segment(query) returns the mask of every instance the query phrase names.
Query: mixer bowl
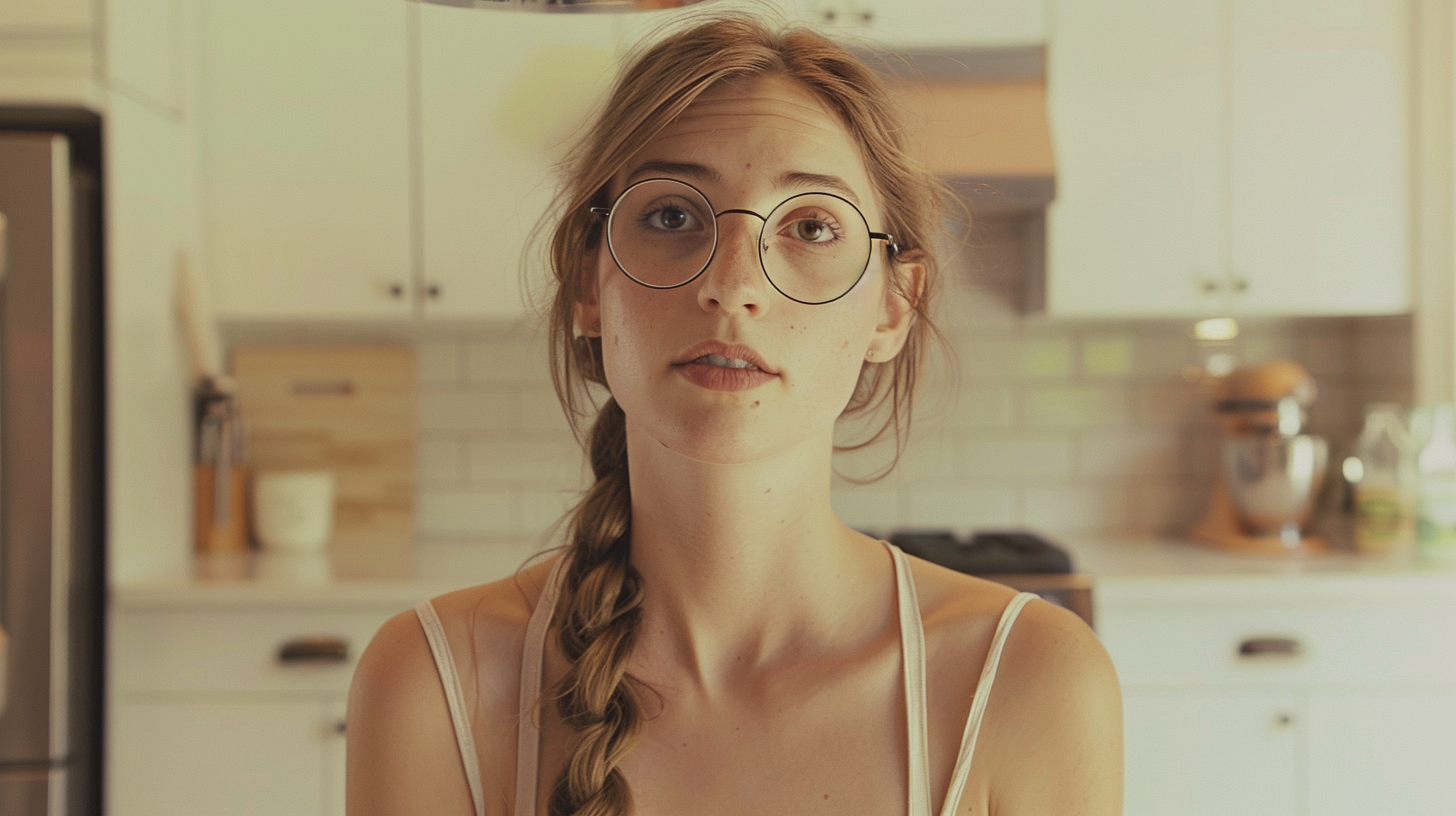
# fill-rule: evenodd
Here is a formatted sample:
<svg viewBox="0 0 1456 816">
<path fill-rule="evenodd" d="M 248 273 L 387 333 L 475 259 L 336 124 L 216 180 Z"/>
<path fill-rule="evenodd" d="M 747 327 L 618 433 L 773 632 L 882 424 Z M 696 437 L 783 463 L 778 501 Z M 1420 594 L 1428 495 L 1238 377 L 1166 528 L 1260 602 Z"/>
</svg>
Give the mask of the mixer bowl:
<svg viewBox="0 0 1456 816">
<path fill-rule="evenodd" d="M 1322 486 L 1328 461 L 1328 444 L 1323 438 L 1310 435 L 1284 437 L 1277 435 L 1226 438 L 1222 444 L 1223 476 L 1246 527 L 1255 535 L 1288 535 L 1292 529 L 1304 527 L 1309 518 L 1314 499 Z"/>
</svg>

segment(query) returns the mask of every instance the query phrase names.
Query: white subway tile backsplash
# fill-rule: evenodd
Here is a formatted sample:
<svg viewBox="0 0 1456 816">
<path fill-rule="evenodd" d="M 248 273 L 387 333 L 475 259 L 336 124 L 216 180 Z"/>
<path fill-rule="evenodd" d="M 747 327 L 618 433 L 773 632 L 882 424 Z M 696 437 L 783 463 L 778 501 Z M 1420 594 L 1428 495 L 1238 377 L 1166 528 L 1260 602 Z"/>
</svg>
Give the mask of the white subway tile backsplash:
<svg viewBox="0 0 1456 816">
<path fill-rule="evenodd" d="M 1206 388 L 1182 380 L 1185 366 L 1202 362 L 1186 322 L 1061 324 L 1027 319 L 1018 311 L 1019 282 L 986 271 L 949 281 L 939 320 L 955 355 L 945 361 L 959 376 L 928 370 L 922 381 L 910 441 L 897 469 L 881 481 L 859 487 L 837 477 L 831 499 L 837 515 L 850 526 L 881 534 L 903 527 L 948 527 L 963 535 L 975 529 L 1024 526 L 1054 534 L 1115 534 L 1180 535 L 1201 514 L 1216 475 L 1218 437 Z M 431 570 L 468 569 L 479 548 L 501 537 L 539 537 L 561 519 L 591 478 L 549 384 L 544 334 L 470 334 L 434 335 L 418 344 L 420 381 L 417 519 L 419 558 L 430 560 Z M 1314 412 L 1318 429 L 1346 447 L 1367 402 L 1378 397 L 1410 404 L 1410 320 L 1398 319 L 1251 321 L 1233 348 L 1242 363 L 1275 354 L 1291 356 L 1311 369 L 1328 388 Z M 870 477 L 894 457 L 889 440 L 869 449 L 835 455 L 835 467 L 850 477 Z"/>
<path fill-rule="evenodd" d="M 478 339 L 466 343 L 464 347 L 464 367 L 466 379 L 475 383 L 497 384 L 504 383 L 549 383 L 547 347 L 543 335 L 519 338 L 507 337 Z"/>
<path fill-rule="evenodd" d="M 901 525 L 901 496 L 898 490 L 878 484 L 835 489 L 831 493 L 832 507 L 841 521 L 850 527 L 878 535 L 883 535 Z"/>
<path fill-rule="evenodd" d="M 1092 487 L 1033 488 L 1023 491 L 1021 512 L 1023 523 L 1029 528 L 1055 533 L 1124 533 L 1128 526 L 1128 492 L 1120 485 Z"/>
<path fill-rule="evenodd" d="M 416 505 L 416 531 L 425 536 L 502 536 L 519 534 L 515 510 L 516 504 L 514 491 L 493 491 L 458 488 L 438 488 L 424 487 L 420 491 Z"/>
<path fill-rule="evenodd" d="M 1084 431 L 1078 444 L 1077 475 L 1101 478 L 1114 477 L 1121 475 L 1179 477 L 1209 472 L 1211 464 L 1206 451 L 1198 445 L 1207 437 L 1185 428 L 1136 426 L 1124 428 Z"/>
<path fill-rule="evenodd" d="M 583 452 L 569 435 L 549 436 L 536 434 L 528 436 L 473 438 L 464 446 L 468 480 L 472 482 L 487 482 L 541 486 L 573 489 L 583 484 L 588 475 Z"/>
<path fill-rule="evenodd" d="M 1018 434 L 1009 436 L 976 436 L 968 440 L 962 449 L 965 460 L 966 481 L 973 484 L 1042 483 L 1060 483 L 1072 475 L 1072 442 L 1069 434 Z"/>
<path fill-rule="evenodd" d="M 417 442 L 416 475 L 420 482 L 453 484 L 461 482 L 465 477 L 465 450 L 460 438 L 453 436 L 421 437 Z"/>
<path fill-rule="evenodd" d="M 1101 378 L 1126 378 L 1133 374 L 1136 344 L 1134 336 L 1129 332 L 1091 334 L 1083 338 L 1081 344 L 1081 372 L 1084 377 Z"/>
<path fill-rule="evenodd" d="M 1125 424 L 1130 418 L 1130 402 L 1128 388 L 1120 385 L 1088 386 L 1028 386 L 1022 393 L 1022 418 L 1025 426 L 1041 428 L 1078 428 Z"/>
<path fill-rule="evenodd" d="M 517 400 L 505 389 L 465 388 L 450 389 L 426 388 L 419 393 L 418 418 L 420 430 L 425 433 L 448 431 L 467 432 L 514 431 L 518 429 Z"/>
<path fill-rule="evenodd" d="M 1027 337 L 1019 341 L 1016 375 L 1023 378 L 1065 380 L 1072 374 L 1073 342 L 1071 336 Z"/>
<path fill-rule="evenodd" d="M 436 385 L 453 385 L 460 382 L 462 370 L 460 343 L 455 340 L 433 340 L 423 342 L 417 350 L 416 359 L 418 380 L 421 384 Z"/>
<path fill-rule="evenodd" d="M 948 528 L 960 535 L 966 535 L 979 528 L 1014 526 L 1020 522 L 1016 510 L 1016 491 L 1009 488 L 943 487 L 917 490 L 907 494 L 904 525 L 913 528 Z"/>
</svg>

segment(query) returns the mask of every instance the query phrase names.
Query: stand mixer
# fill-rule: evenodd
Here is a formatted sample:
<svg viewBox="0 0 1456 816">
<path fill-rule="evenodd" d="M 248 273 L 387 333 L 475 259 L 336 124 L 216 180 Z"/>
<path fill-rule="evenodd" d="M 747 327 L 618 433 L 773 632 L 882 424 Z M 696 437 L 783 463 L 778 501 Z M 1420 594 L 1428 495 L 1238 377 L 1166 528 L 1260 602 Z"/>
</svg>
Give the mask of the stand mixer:
<svg viewBox="0 0 1456 816">
<path fill-rule="evenodd" d="M 1237 369 L 1221 379 L 1215 389 L 1215 409 L 1223 437 L 1220 446 L 1220 475 L 1205 515 L 1189 532 L 1196 538 L 1223 549 L 1249 553 L 1284 554 L 1328 551 L 1328 541 L 1308 531 L 1314 502 L 1323 484 L 1328 460 L 1328 444 L 1323 438 L 1304 433 L 1310 407 L 1319 396 L 1319 386 L 1304 368 L 1289 360 L 1272 360 L 1255 366 Z"/>
</svg>

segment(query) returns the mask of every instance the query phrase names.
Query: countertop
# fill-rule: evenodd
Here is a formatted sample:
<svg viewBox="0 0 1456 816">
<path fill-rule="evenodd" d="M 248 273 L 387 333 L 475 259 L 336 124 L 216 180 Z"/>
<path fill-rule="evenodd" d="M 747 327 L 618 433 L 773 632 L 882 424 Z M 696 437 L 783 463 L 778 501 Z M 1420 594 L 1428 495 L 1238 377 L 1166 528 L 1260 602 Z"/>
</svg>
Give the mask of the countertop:
<svg viewBox="0 0 1456 816">
<path fill-rule="evenodd" d="M 1241 556 L 1220 552 L 1193 542 L 1175 539 L 1082 539 L 1063 537 L 1058 540 L 1071 553 L 1075 570 L 1093 576 L 1093 602 L 1101 609 L 1126 608 L 1178 599 L 1180 603 L 1210 602 L 1224 605 L 1235 599 L 1248 603 L 1297 600 L 1353 602 L 1378 598 L 1456 600 L 1456 564 L 1430 562 L 1414 556 L 1376 558 L 1343 551 L 1314 556 Z M 114 609 L 250 608 L 373 609 L 405 609 L 428 597 L 510 576 L 539 549 L 539 542 L 517 538 L 486 542 L 445 566 L 416 564 L 414 574 L 366 578 L 331 572 L 328 564 L 291 562 L 285 558 L 251 555 L 241 559 L 200 559 L 171 573 L 111 586 L 111 602 Z"/>
</svg>

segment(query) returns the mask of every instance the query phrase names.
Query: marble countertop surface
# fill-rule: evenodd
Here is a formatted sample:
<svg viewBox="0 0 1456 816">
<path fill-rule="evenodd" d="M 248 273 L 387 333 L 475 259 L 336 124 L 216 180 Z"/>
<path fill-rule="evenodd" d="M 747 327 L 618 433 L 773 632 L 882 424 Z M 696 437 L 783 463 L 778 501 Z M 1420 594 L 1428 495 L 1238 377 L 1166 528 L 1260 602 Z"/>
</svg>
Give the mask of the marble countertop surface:
<svg viewBox="0 0 1456 816">
<path fill-rule="evenodd" d="M 1456 599 L 1456 563 L 1432 562 L 1415 556 L 1375 557 L 1340 551 L 1314 556 L 1255 556 L 1228 554 L 1188 540 L 1133 538 L 1083 539 L 1065 535 L 1055 539 L 1071 553 L 1075 570 L 1093 576 L 1094 597 L 1105 603 L 1197 596 L 1226 599 L 1230 592 L 1248 597 L 1335 596 L 1346 598 L 1431 593 Z M 429 563 L 419 558 L 410 570 L 382 576 L 364 573 L 319 557 L 311 559 L 253 553 L 231 558 L 197 558 L 173 571 L 111 586 L 112 607 L 124 609 L 247 608 L 405 609 L 421 600 L 450 591 L 510 576 L 541 549 L 535 540 L 505 539 L 480 543 L 446 562 Z"/>
</svg>

